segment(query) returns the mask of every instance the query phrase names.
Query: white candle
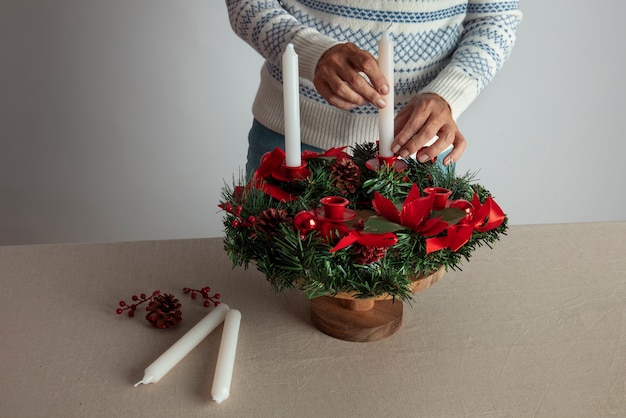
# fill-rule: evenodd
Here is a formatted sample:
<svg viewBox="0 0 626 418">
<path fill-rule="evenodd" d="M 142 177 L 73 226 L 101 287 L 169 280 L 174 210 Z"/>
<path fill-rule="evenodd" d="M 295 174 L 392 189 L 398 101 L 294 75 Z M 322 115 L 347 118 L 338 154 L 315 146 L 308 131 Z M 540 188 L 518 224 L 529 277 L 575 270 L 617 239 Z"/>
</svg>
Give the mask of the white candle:
<svg viewBox="0 0 626 418">
<path fill-rule="evenodd" d="M 286 167 L 297 167 L 301 166 L 301 149 L 300 126 L 299 95 L 299 84 L 298 57 L 295 51 L 293 44 L 289 43 L 282 57 L 283 83 L 284 115 L 285 139 Z"/>
<path fill-rule="evenodd" d="M 225 303 L 221 303 L 209 313 L 149 366 L 145 369 L 144 376 L 135 386 L 136 387 L 140 384 L 156 383 L 166 374 L 210 333 L 223 322 L 226 315 L 230 308 Z"/>
<path fill-rule="evenodd" d="M 388 94 L 383 97 L 387 105 L 379 111 L 378 119 L 379 127 L 379 155 L 383 157 L 391 157 L 394 155 L 391 149 L 394 137 L 394 55 L 393 51 L 394 45 L 387 29 L 382 34 L 378 44 L 378 64 L 381 71 L 387 80 L 390 88 Z"/>
<path fill-rule="evenodd" d="M 241 314 L 238 310 L 232 309 L 227 313 L 225 320 L 219 349 L 216 369 L 211 392 L 214 402 L 220 403 L 229 397 L 237 343 L 241 318 Z"/>
</svg>

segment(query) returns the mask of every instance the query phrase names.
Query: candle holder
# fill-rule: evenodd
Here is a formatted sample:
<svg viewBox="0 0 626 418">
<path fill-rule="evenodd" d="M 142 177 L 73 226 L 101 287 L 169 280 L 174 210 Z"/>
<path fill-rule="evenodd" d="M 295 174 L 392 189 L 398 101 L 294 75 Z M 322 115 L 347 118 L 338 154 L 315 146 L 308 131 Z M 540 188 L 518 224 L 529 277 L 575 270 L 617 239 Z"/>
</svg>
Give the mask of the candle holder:
<svg viewBox="0 0 626 418">
<path fill-rule="evenodd" d="M 302 180 L 310 177 L 311 173 L 304 162 L 303 164 L 297 167 L 292 167 L 288 166 L 284 163 L 272 171 L 272 177 L 278 181 L 287 182 L 294 182 Z"/>
<path fill-rule="evenodd" d="M 349 200 L 340 196 L 329 196 L 321 199 L 320 202 L 322 206 L 316 209 L 316 213 L 318 220 L 323 222 L 338 223 L 348 222 L 356 217 L 357 215 L 355 211 L 347 208 Z"/>
<path fill-rule="evenodd" d="M 434 200 L 433 209 L 437 210 L 441 210 L 446 208 L 449 204 L 449 197 L 453 194 L 450 190 L 440 187 L 426 187 L 423 191 L 427 196 L 434 195 Z"/>
<path fill-rule="evenodd" d="M 344 197 L 338 196 L 328 196 L 319 200 L 322 205 L 321 210 L 318 209 L 318 214 L 325 220 L 329 222 L 345 222 L 355 218 L 356 216 L 356 212 L 347 208 L 348 204 L 350 201 Z"/>
<path fill-rule="evenodd" d="M 396 156 L 388 157 L 381 156 L 380 154 L 376 154 L 376 157 L 368 160 L 365 165 L 369 169 L 374 171 L 378 170 L 382 167 L 393 167 L 396 172 L 400 172 L 404 171 L 407 167 L 407 163 L 401 159 Z"/>
<path fill-rule="evenodd" d="M 343 236 L 350 230 L 346 224 L 357 217 L 356 211 L 347 208 L 349 200 L 341 196 L 327 196 L 319 200 L 321 206 L 316 208 L 314 212 L 317 224 L 316 229 L 324 236 Z"/>
</svg>

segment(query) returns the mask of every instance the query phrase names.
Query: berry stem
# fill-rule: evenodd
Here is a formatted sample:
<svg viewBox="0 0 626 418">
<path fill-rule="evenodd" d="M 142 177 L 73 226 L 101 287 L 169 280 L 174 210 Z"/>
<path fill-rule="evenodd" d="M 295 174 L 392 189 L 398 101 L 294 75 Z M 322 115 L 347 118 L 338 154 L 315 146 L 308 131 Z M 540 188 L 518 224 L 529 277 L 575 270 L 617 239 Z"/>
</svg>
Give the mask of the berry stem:
<svg viewBox="0 0 626 418">
<path fill-rule="evenodd" d="M 218 306 L 221 302 L 219 300 L 221 296 L 218 292 L 213 295 L 210 295 L 210 287 L 207 286 L 200 289 L 189 288 L 187 287 L 183 288 L 183 293 L 190 294 L 191 299 L 196 299 L 199 293 L 204 300 L 203 305 L 208 308 L 211 304 L 211 302 L 214 306 Z"/>
<path fill-rule="evenodd" d="M 140 296 L 134 295 L 130 296 L 133 303 L 129 304 L 123 300 L 120 301 L 119 304 L 120 307 L 116 309 L 116 314 L 122 314 L 124 311 L 128 311 L 128 316 L 133 317 L 136 310 L 140 305 L 151 300 L 160 294 L 160 290 L 156 290 L 149 296 L 143 293 L 140 294 Z"/>
</svg>

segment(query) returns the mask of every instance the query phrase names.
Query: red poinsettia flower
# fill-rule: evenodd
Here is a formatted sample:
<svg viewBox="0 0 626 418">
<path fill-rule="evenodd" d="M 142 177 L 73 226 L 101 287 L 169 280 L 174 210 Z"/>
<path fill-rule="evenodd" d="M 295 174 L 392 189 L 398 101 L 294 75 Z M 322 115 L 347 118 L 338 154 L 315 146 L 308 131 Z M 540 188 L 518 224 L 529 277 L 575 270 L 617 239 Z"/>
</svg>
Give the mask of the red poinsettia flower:
<svg viewBox="0 0 626 418">
<path fill-rule="evenodd" d="M 395 206 L 393 202 L 376 192 L 372 203 L 375 210 L 382 216 L 388 220 L 410 229 L 424 236 L 433 236 L 440 233 L 450 226 L 439 217 L 430 217 L 433 210 L 435 194 L 421 197 L 418 185 L 414 184 L 404 201 L 400 210 Z"/>
<path fill-rule="evenodd" d="M 472 200 L 472 205 L 474 209 L 473 216 L 456 225 L 449 227 L 446 236 L 433 238 L 427 240 L 426 252 L 429 253 L 448 247 L 453 251 L 457 251 L 469 241 L 474 231 L 485 232 L 496 228 L 501 225 L 506 216 L 498 204 L 489 196 L 482 205 L 476 193 L 475 193 Z"/>
</svg>

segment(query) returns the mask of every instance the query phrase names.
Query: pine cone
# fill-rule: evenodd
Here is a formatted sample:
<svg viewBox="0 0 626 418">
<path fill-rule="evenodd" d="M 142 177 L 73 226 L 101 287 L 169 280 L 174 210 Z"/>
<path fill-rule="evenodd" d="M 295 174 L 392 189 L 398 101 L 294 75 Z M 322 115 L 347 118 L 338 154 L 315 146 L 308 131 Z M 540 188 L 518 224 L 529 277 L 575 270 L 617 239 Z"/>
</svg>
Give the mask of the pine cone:
<svg viewBox="0 0 626 418">
<path fill-rule="evenodd" d="M 175 296 L 171 294 L 162 294 L 153 298 L 146 309 L 149 313 L 146 315 L 146 319 L 155 327 L 162 329 L 171 327 L 179 323 L 182 319 L 181 304 Z"/>
<path fill-rule="evenodd" d="M 280 224 L 286 222 L 291 222 L 291 218 L 286 210 L 280 209 L 271 208 L 265 210 L 259 214 L 256 218 L 255 226 L 258 231 L 263 233 L 272 234 L 276 233 Z"/>
<path fill-rule="evenodd" d="M 358 244 L 354 244 L 353 248 L 355 259 L 356 264 L 366 265 L 371 264 L 383 258 L 387 250 L 387 247 L 369 247 Z"/>
<path fill-rule="evenodd" d="M 330 167 L 333 174 L 333 183 L 341 194 L 355 193 L 361 185 L 361 169 L 350 159 L 342 159 L 334 162 Z"/>
</svg>

